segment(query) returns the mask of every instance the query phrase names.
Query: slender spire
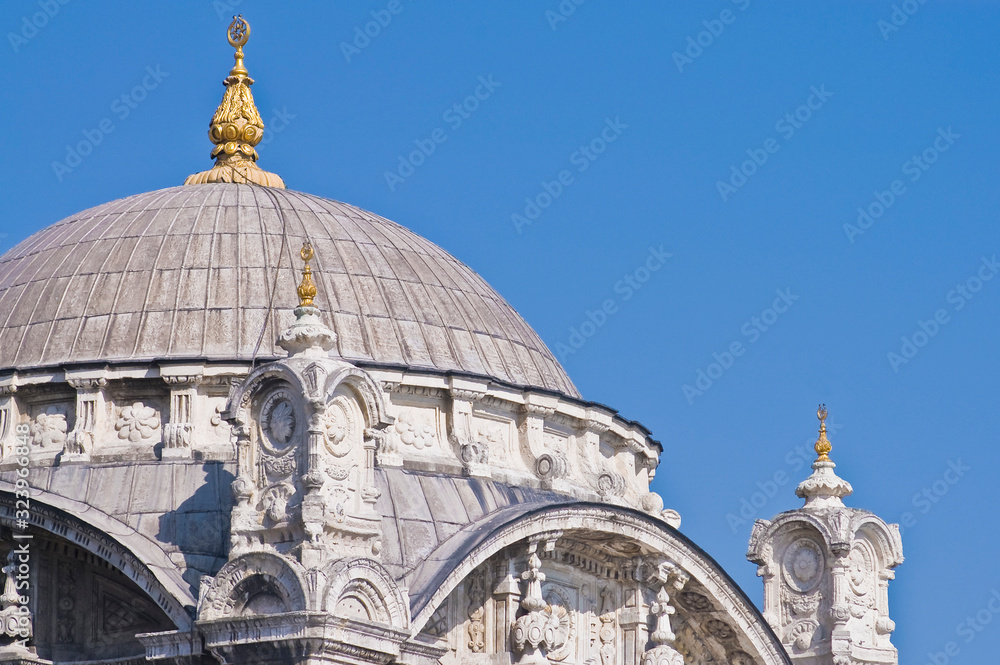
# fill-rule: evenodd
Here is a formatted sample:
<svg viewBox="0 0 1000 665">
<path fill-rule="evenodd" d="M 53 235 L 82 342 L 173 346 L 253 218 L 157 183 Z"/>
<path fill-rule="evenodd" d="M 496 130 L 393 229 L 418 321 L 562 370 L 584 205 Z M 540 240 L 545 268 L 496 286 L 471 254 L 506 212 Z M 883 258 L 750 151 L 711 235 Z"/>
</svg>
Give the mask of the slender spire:
<svg viewBox="0 0 1000 665">
<path fill-rule="evenodd" d="M 819 436 L 815 444 L 814 448 L 818 456 L 816 461 L 825 462 L 830 462 L 829 454 L 832 450 L 832 443 L 827 439 L 825 420 L 828 414 L 825 404 L 820 404 L 817 411 L 817 416 L 820 422 Z"/>
<path fill-rule="evenodd" d="M 821 404 L 817 411 L 817 416 L 820 422 L 819 436 L 814 447 L 818 456 L 816 461 L 812 464 L 813 473 L 797 486 L 796 495 L 805 499 L 805 508 L 818 508 L 839 507 L 843 506 L 842 498 L 851 494 L 854 490 L 849 483 L 837 476 L 833 469 L 837 466 L 828 458 L 833 446 L 826 436 L 826 429 L 825 420 L 828 414 L 826 406 Z"/>
<path fill-rule="evenodd" d="M 313 300 L 317 294 L 317 288 L 312 276 L 312 270 L 309 262 L 314 256 L 314 250 L 310 242 L 306 239 L 300 251 L 300 256 L 304 262 L 301 281 L 297 288 L 297 293 L 299 297 L 299 307 L 308 307 L 313 306 Z"/>
<path fill-rule="evenodd" d="M 314 248 L 307 239 L 300 250 L 300 256 L 304 262 L 301 281 L 297 288 L 299 303 L 294 312 L 296 318 L 293 324 L 278 337 L 277 344 L 293 356 L 302 355 L 306 356 L 323 357 L 336 346 L 336 334 L 322 322 L 319 309 L 313 302 L 318 292 L 311 267 L 309 263 L 315 256 Z"/>
<path fill-rule="evenodd" d="M 210 122 L 209 138 L 215 146 L 210 155 L 217 161 L 212 169 L 189 176 L 185 181 L 186 185 L 210 183 L 249 183 L 278 188 L 285 188 L 284 182 L 278 175 L 261 170 L 256 164 L 258 157 L 255 147 L 263 138 L 264 124 L 254 103 L 250 87 L 254 83 L 243 63 L 243 47 L 250 37 L 250 25 L 239 15 L 233 18 L 227 33 L 229 44 L 236 49 L 234 56 L 235 63 L 224 83 L 226 89 L 222 100 Z"/>
</svg>

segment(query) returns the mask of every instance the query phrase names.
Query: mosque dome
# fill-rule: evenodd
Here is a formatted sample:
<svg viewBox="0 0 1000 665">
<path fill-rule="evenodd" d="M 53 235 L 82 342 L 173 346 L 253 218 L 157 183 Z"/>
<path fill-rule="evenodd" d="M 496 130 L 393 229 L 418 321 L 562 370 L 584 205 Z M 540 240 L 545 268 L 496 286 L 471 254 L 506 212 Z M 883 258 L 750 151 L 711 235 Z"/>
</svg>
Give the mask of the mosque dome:
<svg viewBox="0 0 1000 665">
<path fill-rule="evenodd" d="M 288 295 L 295 292 L 297 251 L 307 238 L 315 246 L 319 305 L 324 321 L 336 334 L 338 356 L 362 365 L 396 366 L 489 377 L 507 384 L 539 388 L 579 398 L 569 377 L 540 338 L 512 307 L 473 270 L 436 245 L 400 225 L 350 205 L 281 188 L 223 182 L 175 187 L 128 197 L 78 213 L 34 234 L 0 258 L 0 371 L 90 363 L 201 359 L 215 361 L 266 359 L 283 355 L 274 342 L 293 317 Z"/>
</svg>

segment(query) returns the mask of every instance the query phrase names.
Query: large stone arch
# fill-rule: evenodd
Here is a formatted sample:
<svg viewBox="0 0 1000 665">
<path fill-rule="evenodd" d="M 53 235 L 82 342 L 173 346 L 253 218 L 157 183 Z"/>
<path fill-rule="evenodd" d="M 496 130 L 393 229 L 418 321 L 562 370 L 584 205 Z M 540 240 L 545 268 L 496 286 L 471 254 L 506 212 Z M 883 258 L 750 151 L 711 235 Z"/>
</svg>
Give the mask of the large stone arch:
<svg viewBox="0 0 1000 665">
<path fill-rule="evenodd" d="M 32 488 L 28 524 L 65 539 L 97 556 L 137 585 L 167 616 L 179 630 L 189 630 L 194 623 L 188 608 L 193 609 L 196 602 L 179 570 L 157 543 L 113 517 L 86 504 L 43 490 Z M 0 480 L 0 523 L 17 528 L 15 487 L 8 481 Z"/>
<path fill-rule="evenodd" d="M 550 534 L 554 537 L 562 537 L 576 532 L 599 533 L 637 544 L 670 560 L 694 580 L 731 619 L 745 635 L 763 662 L 769 665 L 790 662 L 778 639 L 750 600 L 716 562 L 690 540 L 662 521 L 630 509 L 599 504 L 576 503 L 535 510 L 517 515 L 498 523 L 490 520 L 484 525 L 471 525 L 454 536 L 427 559 L 411 578 L 412 616 L 412 634 L 421 632 L 436 610 L 473 571 L 505 548 Z"/>
</svg>

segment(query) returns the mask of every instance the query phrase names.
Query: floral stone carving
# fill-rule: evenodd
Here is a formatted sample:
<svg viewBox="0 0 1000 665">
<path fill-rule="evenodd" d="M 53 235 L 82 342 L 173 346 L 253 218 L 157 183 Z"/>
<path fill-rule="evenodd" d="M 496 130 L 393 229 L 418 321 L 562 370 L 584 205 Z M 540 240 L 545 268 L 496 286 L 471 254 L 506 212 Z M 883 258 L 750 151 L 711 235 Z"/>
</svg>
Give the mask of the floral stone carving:
<svg viewBox="0 0 1000 665">
<path fill-rule="evenodd" d="M 145 405 L 141 402 L 136 402 L 131 405 L 123 408 L 120 415 L 115 424 L 119 439 L 126 440 L 132 443 L 138 443 L 152 439 L 160 426 L 160 419 L 155 409 Z"/>
<path fill-rule="evenodd" d="M 422 424 L 415 422 L 413 413 L 409 411 L 404 411 L 396 420 L 394 427 L 399 439 L 403 444 L 411 446 L 419 450 L 433 445 L 435 441 L 435 435 L 434 430 L 431 426 Z"/>
</svg>

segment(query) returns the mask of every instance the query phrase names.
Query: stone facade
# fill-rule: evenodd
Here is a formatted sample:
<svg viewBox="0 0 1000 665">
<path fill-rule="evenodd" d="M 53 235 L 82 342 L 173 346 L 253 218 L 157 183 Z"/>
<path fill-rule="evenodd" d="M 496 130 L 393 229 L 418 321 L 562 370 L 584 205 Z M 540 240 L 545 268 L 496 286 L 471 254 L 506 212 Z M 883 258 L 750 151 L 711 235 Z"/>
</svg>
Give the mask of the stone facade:
<svg viewBox="0 0 1000 665">
<path fill-rule="evenodd" d="M 337 339 L 313 307 L 299 307 L 296 320 L 279 338 L 289 357 L 252 368 L 235 364 L 164 363 L 144 369 L 115 366 L 59 373 L 22 371 L 4 378 L 4 466 L 0 467 L 0 490 L 16 495 L 21 455 L 28 453 L 28 483 L 39 509 L 31 514 L 31 529 L 48 542 L 72 541 L 77 556 L 117 572 L 114 593 L 136 598 L 132 605 L 66 583 L 66 564 L 39 561 L 40 589 L 62 589 L 54 607 L 36 595 L 31 606 L 34 633 L 29 657 L 56 662 L 140 657 L 136 634 L 149 660 L 247 662 L 489 662 L 499 654 L 522 663 L 594 661 L 609 665 L 645 662 L 784 662 L 785 655 L 754 609 L 717 566 L 676 532 L 679 520 L 648 487 L 662 450 L 646 431 L 604 407 L 541 391 L 515 389 L 491 380 L 357 366 L 330 353 Z M 110 620 L 120 639 L 68 631 L 68 605 L 82 626 L 128 606 L 134 614 Z M 7 522 L 13 524 L 16 505 L 4 501 Z M 14 432 L 31 431 L 27 444 Z"/>
<path fill-rule="evenodd" d="M 170 357 L 147 360 L 117 358 L 0 369 L 0 546 L 8 588 L 0 602 L 6 634 L 0 641 L 0 662 L 321 663 L 598 663 L 602 665 L 766 664 L 849 665 L 896 663 L 886 586 L 902 557 L 898 530 L 868 513 L 842 505 L 851 487 L 834 474 L 824 430 L 813 475 L 798 487 L 806 506 L 755 526 L 749 555 L 766 581 L 763 616 L 713 561 L 679 533 L 680 517 L 649 489 L 663 450 L 646 429 L 604 406 L 544 386 L 520 385 L 486 374 L 344 357 L 341 332 L 322 309 L 312 304 L 299 306 L 274 344 L 284 355 L 265 359 Z M 29 572 L 35 584 L 25 607 L 17 590 L 18 540 L 26 530 L 36 545 Z M 17 502 L 30 495 L 30 512 Z"/>
</svg>

